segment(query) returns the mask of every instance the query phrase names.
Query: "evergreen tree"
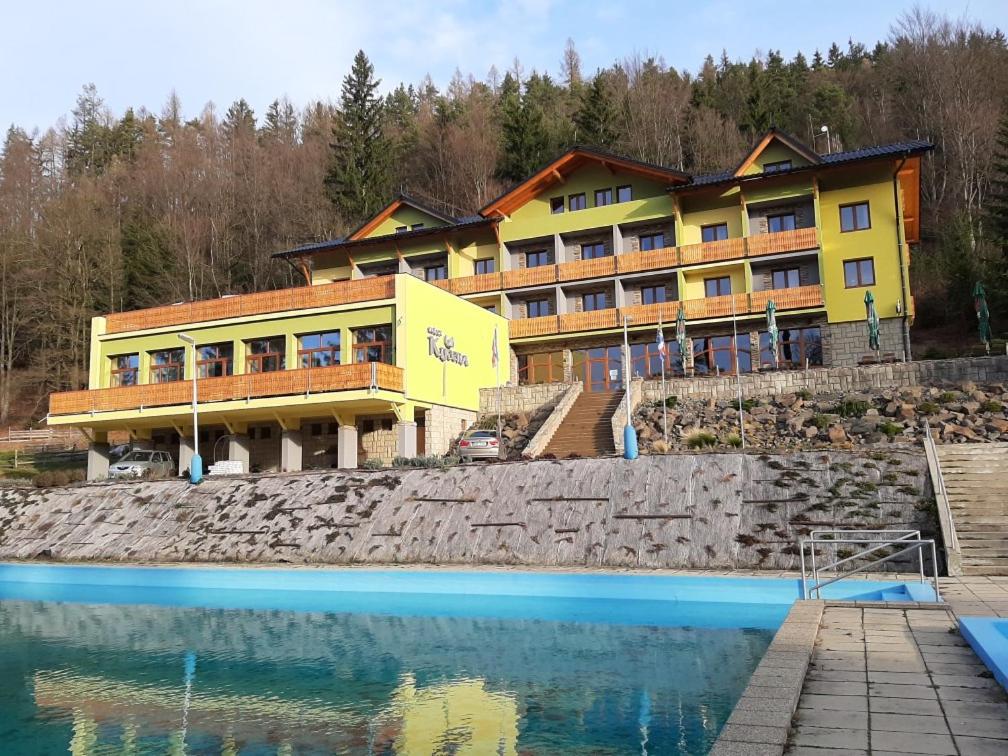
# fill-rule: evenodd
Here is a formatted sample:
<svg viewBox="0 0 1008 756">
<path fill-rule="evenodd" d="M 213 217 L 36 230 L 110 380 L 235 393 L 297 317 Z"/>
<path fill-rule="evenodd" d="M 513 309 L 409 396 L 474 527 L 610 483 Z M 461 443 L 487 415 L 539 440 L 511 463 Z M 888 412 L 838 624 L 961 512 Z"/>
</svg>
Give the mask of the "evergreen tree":
<svg viewBox="0 0 1008 756">
<path fill-rule="evenodd" d="M 293 106 L 287 99 L 281 100 L 275 100 L 268 106 L 262 130 L 263 137 L 290 145 L 296 144 L 298 130 L 298 120 Z"/>
<path fill-rule="evenodd" d="M 818 71 L 822 69 L 825 65 L 824 60 L 819 50 L 817 48 L 814 52 L 811 66 L 813 71 Z"/>
<path fill-rule="evenodd" d="M 991 239 L 999 246 L 1004 257 L 1008 257 L 1008 104 L 1006 104 L 1000 121 L 993 158 L 990 185 L 987 202 L 987 216 Z"/>
<path fill-rule="evenodd" d="M 114 134 L 109 124 L 109 116 L 103 100 L 99 96 L 94 83 L 84 86 L 73 110 L 74 122 L 67 134 L 66 147 L 66 160 L 68 172 L 72 175 L 88 173 L 97 175 L 103 173 L 110 161 L 113 153 Z"/>
<path fill-rule="evenodd" d="M 333 130 L 330 165 L 325 182 L 331 200 L 343 217 L 350 222 L 358 222 L 374 214 L 387 202 L 391 185 L 392 147 L 384 132 L 384 103 L 375 93 L 381 81 L 374 78 L 374 68 L 361 49 L 356 55 L 350 72 L 343 81 L 340 109 Z"/>
<path fill-rule="evenodd" d="M 131 212 L 123 222 L 120 241 L 122 251 L 123 285 L 122 306 L 124 310 L 149 307 L 162 303 L 170 293 L 168 287 L 176 272 L 168 234 L 154 221 L 140 212 Z"/>
<path fill-rule="evenodd" d="M 498 166 L 498 176 L 503 180 L 513 182 L 521 181 L 536 170 L 549 156 L 549 137 L 542 108 L 528 96 L 523 97 L 516 77 L 509 70 L 501 86 L 500 110 L 502 137 L 502 152 Z"/>
<path fill-rule="evenodd" d="M 608 91 L 603 75 L 599 71 L 585 91 L 579 108 L 574 117 L 576 128 L 576 141 L 582 143 L 599 147 L 608 148 L 616 142 L 618 135 L 615 127 L 616 119 L 616 109 Z"/>
<path fill-rule="evenodd" d="M 223 124 L 226 132 L 232 135 L 251 133 L 255 131 L 255 116 L 251 107 L 244 98 L 240 98 L 231 105 L 225 115 Z"/>
</svg>

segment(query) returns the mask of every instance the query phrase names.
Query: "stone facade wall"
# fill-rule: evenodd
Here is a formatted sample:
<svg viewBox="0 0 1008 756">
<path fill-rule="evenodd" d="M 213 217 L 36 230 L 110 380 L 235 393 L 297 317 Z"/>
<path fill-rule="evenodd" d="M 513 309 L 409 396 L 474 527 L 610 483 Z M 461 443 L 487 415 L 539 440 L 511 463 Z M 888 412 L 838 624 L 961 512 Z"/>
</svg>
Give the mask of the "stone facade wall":
<svg viewBox="0 0 1008 756">
<path fill-rule="evenodd" d="M 821 327 L 824 364 L 833 367 L 855 366 L 864 358 L 873 355 L 868 346 L 867 324 L 864 320 L 844 323 L 822 323 Z M 880 351 L 882 355 L 894 355 L 896 359 L 903 360 L 905 348 L 903 337 L 903 318 L 898 318 L 880 319 L 879 328 Z"/>
<path fill-rule="evenodd" d="M 533 413 L 542 406 L 555 402 L 569 388 L 570 383 L 559 383 L 502 386 L 501 390 L 501 410 L 502 414 L 527 413 Z M 480 391 L 480 414 L 497 414 L 497 388 L 487 388 Z"/>
<path fill-rule="evenodd" d="M 430 455 L 444 455 L 449 451 L 452 444 L 459 436 L 465 430 L 475 423 L 479 416 L 477 412 L 438 405 L 433 405 L 425 414 L 425 454 Z"/>
<path fill-rule="evenodd" d="M 371 459 L 379 459 L 389 464 L 397 454 L 397 438 L 394 426 L 395 420 L 390 418 L 365 418 L 358 420 L 358 456 L 359 462 Z"/>
</svg>

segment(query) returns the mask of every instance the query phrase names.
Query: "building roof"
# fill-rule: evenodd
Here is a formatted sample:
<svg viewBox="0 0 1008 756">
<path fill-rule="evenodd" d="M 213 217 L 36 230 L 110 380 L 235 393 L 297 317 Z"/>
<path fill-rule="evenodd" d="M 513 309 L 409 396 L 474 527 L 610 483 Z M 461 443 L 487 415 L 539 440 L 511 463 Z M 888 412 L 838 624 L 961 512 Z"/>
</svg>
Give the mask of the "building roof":
<svg viewBox="0 0 1008 756">
<path fill-rule="evenodd" d="M 401 191 L 392 201 L 381 210 L 363 223 L 348 235 L 349 239 L 355 240 L 364 237 L 378 226 L 402 206 L 406 205 L 443 222 L 448 225 L 453 225 L 457 223 L 458 219 L 442 212 L 422 202 Z"/>
<path fill-rule="evenodd" d="M 774 141 L 778 141 L 800 156 L 804 158 L 811 164 L 817 164 L 822 160 L 820 156 L 791 134 L 775 127 L 771 127 L 737 167 L 734 172 L 733 176 L 743 176 L 745 172 L 766 148 Z"/>
<path fill-rule="evenodd" d="M 588 162 L 593 162 L 667 183 L 684 183 L 689 181 L 689 175 L 679 170 L 656 164 L 625 157 L 596 147 L 581 145 L 575 145 L 528 178 L 490 202 L 479 211 L 482 216 L 488 216 L 492 214 L 507 215 L 555 183 L 562 182 L 565 176 Z"/>
</svg>

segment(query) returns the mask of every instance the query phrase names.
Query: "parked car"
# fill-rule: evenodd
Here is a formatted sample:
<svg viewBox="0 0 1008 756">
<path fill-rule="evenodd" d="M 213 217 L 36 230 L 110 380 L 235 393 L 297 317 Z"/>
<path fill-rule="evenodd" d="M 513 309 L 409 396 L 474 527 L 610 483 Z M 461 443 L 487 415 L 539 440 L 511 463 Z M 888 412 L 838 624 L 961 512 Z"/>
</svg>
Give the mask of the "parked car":
<svg viewBox="0 0 1008 756">
<path fill-rule="evenodd" d="M 500 447 L 499 440 L 495 431 L 489 430 L 469 430 L 463 436 L 459 443 L 459 453 L 462 458 L 475 459 L 498 458 Z"/>
<path fill-rule="evenodd" d="M 143 450 L 133 450 L 109 467 L 109 478 L 159 477 L 167 477 L 175 474 L 175 467 L 174 460 L 168 452 Z"/>
</svg>

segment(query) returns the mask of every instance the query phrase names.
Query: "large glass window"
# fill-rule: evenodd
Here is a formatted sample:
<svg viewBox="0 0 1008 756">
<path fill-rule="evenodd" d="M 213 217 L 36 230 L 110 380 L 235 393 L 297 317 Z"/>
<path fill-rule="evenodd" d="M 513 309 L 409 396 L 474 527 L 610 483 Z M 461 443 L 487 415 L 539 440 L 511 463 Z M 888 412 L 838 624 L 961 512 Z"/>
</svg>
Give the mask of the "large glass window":
<svg viewBox="0 0 1008 756">
<path fill-rule="evenodd" d="M 666 341 L 666 351 L 664 359 L 658 350 L 657 344 L 653 342 L 631 345 L 632 375 L 639 375 L 645 378 L 651 378 L 660 377 L 662 373 L 662 363 L 664 362 L 664 370 L 666 377 L 683 375 L 683 367 L 678 341 Z"/>
<path fill-rule="evenodd" d="M 582 298 L 583 308 L 584 311 L 593 311 L 607 308 L 607 298 L 605 292 L 594 292 L 584 294 Z"/>
<path fill-rule="evenodd" d="M 229 342 L 216 344 L 204 345 L 197 347 L 197 374 L 199 378 L 227 376 L 233 374 L 233 344 Z"/>
<path fill-rule="evenodd" d="M 340 353 L 341 337 L 339 331 L 317 333 L 299 336 L 299 364 L 300 368 L 333 366 L 340 364 Z"/>
<path fill-rule="evenodd" d="M 863 202 L 852 204 L 840 206 L 840 217 L 841 231 L 846 232 L 862 230 L 870 228 L 870 215 L 868 202 Z"/>
<path fill-rule="evenodd" d="M 768 227 L 768 232 L 773 233 L 796 230 L 796 217 L 794 213 L 785 213 L 781 214 L 771 215 L 767 217 Z"/>
<path fill-rule="evenodd" d="M 772 289 L 778 289 L 792 288 L 800 286 L 800 274 L 798 268 L 777 269 L 772 272 Z"/>
<path fill-rule="evenodd" d="M 535 317 L 547 316 L 551 314 L 550 299 L 545 299 L 528 300 L 526 304 L 527 316 L 528 318 Z"/>
<path fill-rule="evenodd" d="M 250 340 L 246 342 L 246 373 L 258 373 L 273 372 L 285 369 L 285 336 Z"/>
<path fill-rule="evenodd" d="M 702 242 L 711 242 L 728 239 L 728 228 L 727 223 L 706 225 L 701 227 L 701 238 Z"/>
<path fill-rule="evenodd" d="M 699 375 L 722 374 L 731 374 L 735 372 L 735 360 L 738 359 L 738 368 L 740 372 L 752 372 L 752 363 L 750 345 L 748 334 L 740 334 L 733 340 L 731 335 L 700 338 L 694 338 L 693 342 L 694 356 L 694 372 Z"/>
<path fill-rule="evenodd" d="M 534 251 L 526 252 L 526 267 L 531 268 L 538 267 L 550 264 L 550 253 L 546 250 L 538 250 Z"/>
<path fill-rule="evenodd" d="M 611 188 L 595 189 L 594 198 L 596 207 L 611 205 L 613 201 L 613 193 Z"/>
<path fill-rule="evenodd" d="M 487 274 L 495 272 L 495 260 L 491 257 L 486 259 L 477 259 L 474 264 L 474 271 L 476 275 Z"/>
<path fill-rule="evenodd" d="M 713 297 L 731 294 L 731 279 L 727 276 L 711 278 L 705 279 L 705 297 Z"/>
<path fill-rule="evenodd" d="M 358 363 L 375 362 L 381 362 L 394 365 L 394 359 L 392 339 L 392 325 L 384 325 L 357 329 L 353 330 L 354 342 L 353 349 L 354 361 Z"/>
<path fill-rule="evenodd" d="M 184 372 L 185 351 L 182 347 L 173 349 L 153 351 L 149 354 L 151 359 L 150 378 L 150 383 L 164 383 L 183 380 Z"/>
<path fill-rule="evenodd" d="M 597 243 L 581 244 L 581 256 L 583 260 L 605 257 L 607 255 L 604 243 Z"/>
<path fill-rule="evenodd" d="M 642 234 L 639 238 L 639 249 L 642 251 L 649 251 L 665 248 L 664 234 L 660 232 L 657 233 L 647 234 Z"/>
<path fill-rule="evenodd" d="M 845 287 L 849 288 L 862 287 L 875 285 L 875 278 L 873 258 L 866 258 L 857 260 L 849 260 L 844 262 Z"/>
<path fill-rule="evenodd" d="M 778 351 L 779 365 L 782 369 L 787 368 L 804 368 L 807 358 L 809 366 L 821 366 L 823 361 L 821 334 L 819 327 L 808 327 L 804 328 L 779 328 Z M 769 333 L 760 332 L 760 362 L 762 367 L 769 368 L 774 366 L 773 354 L 770 345 Z"/>
<path fill-rule="evenodd" d="M 568 201 L 568 206 L 570 211 L 576 211 L 586 209 L 586 197 L 584 193 L 579 193 L 570 195 Z"/>
<path fill-rule="evenodd" d="M 129 354 L 110 357 L 111 365 L 110 383 L 111 387 L 136 385 L 138 381 L 139 359 L 139 354 Z"/>
<path fill-rule="evenodd" d="M 563 361 L 563 352 L 557 351 L 548 353 L 524 354 L 518 356 L 518 368 L 519 384 L 531 384 L 560 382 L 564 380 Z"/>
</svg>

